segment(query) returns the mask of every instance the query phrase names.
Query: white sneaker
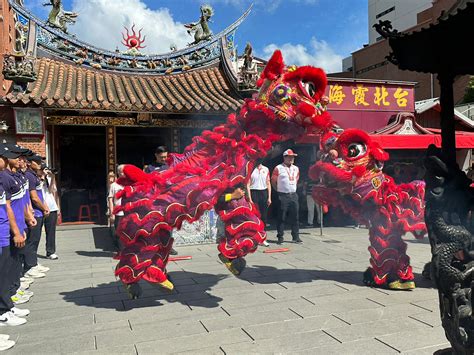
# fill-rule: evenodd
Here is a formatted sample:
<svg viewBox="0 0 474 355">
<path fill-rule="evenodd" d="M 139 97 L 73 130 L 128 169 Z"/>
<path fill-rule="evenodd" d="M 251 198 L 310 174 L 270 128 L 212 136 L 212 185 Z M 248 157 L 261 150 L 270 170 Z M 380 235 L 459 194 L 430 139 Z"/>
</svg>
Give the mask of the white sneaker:
<svg viewBox="0 0 474 355">
<path fill-rule="evenodd" d="M 20 317 L 25 317 L 29 315 L 30 314 L 30 310 L 26 309 L 22 309 L 15 307 L 13 307 L 10 312 L 14 314 L 15 316 Z"/>
<path fill-rule="evenodd" d="M 27 296 L 23 296 L 16 294 L 15 295 L 11 297 L 12 302 L 16 305 L 23 304 L 29 302 L 29 301 L 31 297 Z"/>
<path fill-rule="evenodd" d="M 0 326 L 16 326 L 21 325 L 27 323 L 27 320 L 14 315 L 12 312 L 7 312 L 1 315 L 0 316 Z"/>
<path fill-rule="evenodd" d="M 263 241 L 262 245 L 266 246 L 264 247 L 269 247 L 270 245 L 269 244 L 266 240 L 264 241 Z"/>
<path fill-rule="evenodd" d="M 0 341 L 4 341 L 9 339 L 11 337 L 8 335 L 4 334 L 0 334 Z"/>
<path fill-rule="evenodd" d="M 50 268 L 40 264 L 39 264 L 32 268 L 41 273 L 43 273 L 47 272 L 51 269 Z"/>
<path fill-rule="evenodd" d="M 54 253 L 48 256 L 46 257 L 51 260 L 55 260 L 59 259 L 58 255 Z"/>
<path fill-rule="evenodd" d="M 20 288 L 23 290 L 28 290 L 30 286 L 30 284 L 29 283 L 21 282 L 20 283 Z"/>
<path fill-rule="evenodd" d="M 27 273 L 26 271 L 25 276 L 30 277 L 35 279 L 38 278 L 43 278 L 47 275 L 43 273 L 36 270 L 37 269 L 31 268 Z"/>
<path fill-rule="evenodd" d="M 15 341 L 11 340 L 0 340 L 0 351 L 4 351 L 9 349 L 13 347 L 15 345 Z"/>
<path fill-rule="evenodd" d="M 20 288 L 21 289 L 18 289 L 16 293 L 21 296 L 30 297 L 31 297 L 35 294 L 33 293 L 35 292 L 31 291 L 24 290 Z"/>
<path fill-rule="evenodd" d="M 23 276 L 23 277 L 20 278 L 20 280 L 21 282 L 30 284 L 34 283 L 34 279 L 32 278 Z"/>
</svg>

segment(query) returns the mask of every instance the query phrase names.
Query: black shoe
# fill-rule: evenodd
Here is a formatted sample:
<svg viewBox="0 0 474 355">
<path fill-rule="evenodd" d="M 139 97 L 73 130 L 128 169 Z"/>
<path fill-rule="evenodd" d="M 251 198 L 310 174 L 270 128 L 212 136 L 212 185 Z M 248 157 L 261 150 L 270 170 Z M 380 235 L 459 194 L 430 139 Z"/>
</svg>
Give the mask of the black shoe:
<svg viewBox="0 0 474 355">
<path fill-rule="evenodd" d="M 283 238 L 278 238 L 277 240 L 277 244 L 280 245 L 283 243 Z"/>
<path fill-rule="evenodd" d="M 304 242 L 299 238 L 295 239 L 293 239 L 293 242 L 301 244 L 302 243 Z"/>
<path fill-rule="evenodd" d="M 171 249 L 169 254 L 172 255 L 178 255 L 178 252 L 173 248 Z"/>
</svg>

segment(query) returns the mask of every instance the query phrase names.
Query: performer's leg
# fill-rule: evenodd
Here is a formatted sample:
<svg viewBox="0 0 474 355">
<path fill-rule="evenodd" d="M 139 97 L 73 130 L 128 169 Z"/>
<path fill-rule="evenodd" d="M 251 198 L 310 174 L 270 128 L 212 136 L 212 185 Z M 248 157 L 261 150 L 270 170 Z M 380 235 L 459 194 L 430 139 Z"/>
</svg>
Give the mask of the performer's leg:
<svg viewBox="0 0 474 355">
<path fill-rule="evenodd" d="M 375 228 L 369 229 L 371 246 L 369 248 L 371 256 L 370 261 L 372 267 L 369 270 L 373 279 L 373 284 L 368 277 L 369 272 L 364 276 L 366 284 L 373 286 L 380 286 L 387 287 L 391 289 L 415 289 L 414 279 L 411 268 L 409 265 L 409 257 L 405 254 L 406 248 L 406 244 L 402 239 L 400 234 L 384 234 L 379 230 Z"/>
<path fill-rule="evenodd" d="M 166 267 L 168 260 L 169 253 L 173 244 L 173 240 L 169 231 L 164 230 L 160 230 L 155 234 L 144 237 L 140 236 L 136 238 L 132 244 L 125 245 L 120 255 L 120 261 L 116 268 L 115 274 L 119 277 L 125 285 L 137 283 L 140 278 L 169 290 L 173 290 L 174 286 L 167 278 L 166 273 Z M 125 237 L 122 242 L 127 240 Z M 133 286 L 127 286 L 128 289 Z"/>
</svg>

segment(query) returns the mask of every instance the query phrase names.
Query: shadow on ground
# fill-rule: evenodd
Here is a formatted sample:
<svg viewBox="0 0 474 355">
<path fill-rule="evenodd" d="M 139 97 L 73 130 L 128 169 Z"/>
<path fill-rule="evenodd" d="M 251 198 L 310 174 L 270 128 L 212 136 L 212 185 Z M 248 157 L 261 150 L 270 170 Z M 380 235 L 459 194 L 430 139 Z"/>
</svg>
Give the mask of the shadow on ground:
<svg viewBox="0 0 474 355">
<path fill-rule="evenodd" d="M 222 298 L 212 295 L 211 288 L 216 285 L 222 280 L 229 277 L 228 275 L 187 272 L 183 271 L 176 271 L 169 274 L 170 278 L 176 283 L 174 291 L 170 292 L 158 286 L 153 285 L 143 281 L 140 282 L 143 292 L 141 296 L 138 300 L 131 300 L 128 295 L 122 283 L 118 281 L 100 284 L 95 287 L 89 287 L 60 293 L 67 302 L 71 302 L 81 306 L 85 306 L 106 309 L 115 309 L 119 311 L 124 311 L 135 308 L 145 307 L 160 306 L 166 303 L 179 303 L 192 307 L 198 307 L 213 308 L 218 307 Z M 197 283 L 194 278 L 206 280 L 202 283 Z M 188 283 L 182 281 L 189 280 Z"/>
<path fill-rule="evenodd" d="M 104 251 L 114 252 L 118 249 L 114 244 L 112 233 L 112 229 L 108 227 L 93 227 L 92 231 L 94 243 L 95 248 Z"/>
</svg>

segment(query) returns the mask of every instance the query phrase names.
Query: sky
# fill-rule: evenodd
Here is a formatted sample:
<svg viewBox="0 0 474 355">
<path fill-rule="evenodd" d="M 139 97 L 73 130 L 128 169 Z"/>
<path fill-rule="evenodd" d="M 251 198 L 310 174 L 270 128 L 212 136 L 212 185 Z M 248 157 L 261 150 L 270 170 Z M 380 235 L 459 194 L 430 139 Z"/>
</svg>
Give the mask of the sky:
<svg viewBox="0 0 474 355">
<path fill-rule="evenodd" d="M 178 49 L 183 48 L 194 39 L 187 34 L 183 24 L 198 21 L 200 14 L 199 7 L 203 4 L 209 4 L 215 9 L 210 27 L 213 32 L 217 33 L 229 26 L 253 3 L 252 11 L 248 18 L 241 24 L 236 34 L 237 53 L 242 54 L 247 42 L 251 42 L 256 56 L 268 59 L 276 48 L 281 48 L 286 64 L 322 66 L 328 73 L 341 71 L 342 59 L 359 49 L 368 42 L 368 0 L 182 0 L 63 0 L 64 10 L 79 12 L 77 23 L 69 26 L 69 32 L 87 43 L 106 49 L 113 50 L 117 47 L 122 50 L 127 49 L 120 43 L 125 26 L 130 27 L 134 23 L 136 29 L 143 28 L 142 34 L 146 36 L 143 53 L 148 54 L 159 54 L 169 52 L 170 45 L 175 44 Z M 44 7 L 45 0 L 25 0 L 25 6 L 43 20 L 47 18 L 50 7 Z"/>
</svg>

